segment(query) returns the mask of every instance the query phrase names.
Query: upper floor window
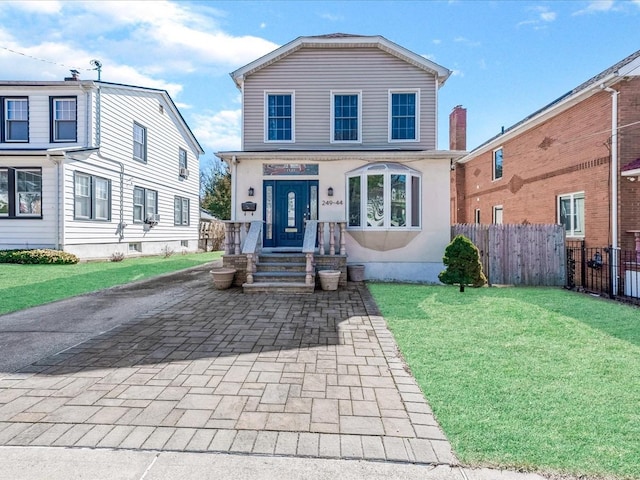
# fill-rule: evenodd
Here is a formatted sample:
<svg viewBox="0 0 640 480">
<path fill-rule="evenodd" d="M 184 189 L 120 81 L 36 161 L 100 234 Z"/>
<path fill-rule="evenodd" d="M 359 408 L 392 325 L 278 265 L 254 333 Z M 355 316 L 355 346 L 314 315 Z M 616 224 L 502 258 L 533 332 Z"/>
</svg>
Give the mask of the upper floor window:
<svg viewBox="0 0 640 480">
<path fill-rule="evenodd" d="M 157 221 L 158 201 L 158 195 L 157 191 L 152 190 L 139 187 L 134 187 L 133 196 L 133 221 L 137 223 L 144 222 L 150 222 Z"/>
<path fill-rule="evenodd" d="M 110 188 L 110 180 L 99 177 L 78 172 L 74 173 L 74 218 L 78 219 L 108 221 L 110 218 Z"/>
<path fill-rule="evenodd" d="M 389 107 L 390 141 L 419 141 L 419 91 L 399 92 L 390 91 Z"/>
<path fill-rule="evenodd" d="M 174 199 L 174 225 L 190 225 L 189 210 L 189 199 L 187 198 L 176 196 Z"/>
<path fill-rule="evenodd" d="M 3 102 L 3 108 L 4 116 L 2 141 L 7 142 L 28 142 L 28 98 L 5 98 Z"/>
<path fill-rule="evenodd" d="M 39 168 L 0 168 L 0 217 L 7 217 L 11 218 L 24 217 L 42 217 L 42 170 Z"/>
<path fill-rule="evenodd" d="M 187 151 L 181 148 L 179 148 L 179 176 L 183 178 L 188 178 L 188 168 L 187 155 Z"/>
<path fill-rule="evenodd" d="M 502 178 L 503 174 L 503 151 L 502 147 L 493 151 L 493 163 L 492 161 L 493 169 L 493 181 Z"/>
<path fill-rule="evenodd" d="M 332 111 L 331 128 L 332 126 L 331 139 L 332 142 L 357 142 L 361 141 L 361 122 L 360 93 L 332 93 Z"/>
<path fill-rule="evenodd" d="M 583 191 L 576 193 L 566 194 L 558 197 L 558 222 L 564 226 L 567 237 L 584 237 L 585 233 L 584 223 L 585 219 L 585 196 Z"/>
<path fill-rule="evenodd" d="M 268 93 L 266 96 L 266 130 L 265 141 L 273 142 L 284 141 L 289 142 L 294 141 L 294 99 L 292 93 Z"/>
<path fill-rule="evenodd" d="M 392 230 L 397 229 L 407 229 L 420 227 L 421 203 L 421 180 L 420 173 L 403 165 L 391 163 L 379 163 L 365 166 L 348 174 L 348 227 Z"/>
<path fill-rule="evenodd" d="M 75 97 L 65 97 L 61 98 L 51 98 L 52 129 L 52 142 L 73 142 L 77 141 L 77 102 Z"/>
<path fill-rule="evenodd" d="M 134 159 L 141 161 L 146 163 L 147 159 L 147 133 L 146 128 L 139 124 L 134 122 L 133 127 L 133 155 Z"/>
</svg>

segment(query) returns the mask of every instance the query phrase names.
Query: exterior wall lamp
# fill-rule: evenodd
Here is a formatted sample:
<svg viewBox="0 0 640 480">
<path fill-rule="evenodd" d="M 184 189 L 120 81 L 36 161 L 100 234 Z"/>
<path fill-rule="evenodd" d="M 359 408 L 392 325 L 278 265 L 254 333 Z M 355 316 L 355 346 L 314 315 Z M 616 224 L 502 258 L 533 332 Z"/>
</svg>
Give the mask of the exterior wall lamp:
<svg viewBox="0 0 640 480">
<path fill-rule="evenodd" d="M 253 187 L 249 187 L 248 192 L 248 196 L 253 197 L 255 192 Z"/>
<path fill-rule="evenodd" d="M 331 197 L 334 195 L 334 191 L 333 187 L 329 187 L 327 191 L 328 196 Z"/>
</svg>

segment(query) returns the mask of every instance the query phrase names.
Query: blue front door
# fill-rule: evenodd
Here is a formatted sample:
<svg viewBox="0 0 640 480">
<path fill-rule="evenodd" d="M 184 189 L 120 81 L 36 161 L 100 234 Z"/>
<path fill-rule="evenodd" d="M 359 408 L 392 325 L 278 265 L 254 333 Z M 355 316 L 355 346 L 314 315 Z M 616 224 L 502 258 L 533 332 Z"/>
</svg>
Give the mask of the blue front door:
<svg viewBox="0 0 640 480">
<path fill-rule="evenodd" d="M 318 205 L 318 180 L 269 180 L 264 182 L 264 217 L 265 221 L 264 236 L 264 247 L 302 247 L 304 236 L 305 221 L 311 219 L 317 219 Z"/>
</svg>

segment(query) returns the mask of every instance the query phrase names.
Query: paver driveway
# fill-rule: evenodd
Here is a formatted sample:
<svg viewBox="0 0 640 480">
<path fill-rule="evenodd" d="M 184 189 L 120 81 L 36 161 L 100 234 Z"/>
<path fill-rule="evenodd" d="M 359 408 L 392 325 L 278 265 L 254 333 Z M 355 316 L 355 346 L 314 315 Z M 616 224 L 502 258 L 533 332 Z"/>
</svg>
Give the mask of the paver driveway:
<svg viewBox="0 0 640 480">
<path fill-rule="evenodd" d="M 188 451 L 215 451 L 336 458 L 358 458 L 452 465 L 457 461 L 412 376 L 405 370 L 394 341 L 364 284 L 351 284 L 345 289 L 302 296 L 243 294 L 240 289 L 214 291 L 204 271 L 202 282 L 163 305 L 86 342 L 49 357 L 0 379 L 0 445 L 76 446 Z"/>
</svg>

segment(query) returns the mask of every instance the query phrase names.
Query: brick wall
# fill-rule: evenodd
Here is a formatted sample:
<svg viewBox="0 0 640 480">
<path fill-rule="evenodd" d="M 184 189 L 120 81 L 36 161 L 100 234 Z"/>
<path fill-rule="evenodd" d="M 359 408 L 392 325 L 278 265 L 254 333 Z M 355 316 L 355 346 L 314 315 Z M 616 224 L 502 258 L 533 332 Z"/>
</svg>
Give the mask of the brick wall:
<svg viewBox="0 0 640 480">
<path fill-rule="evenodd" d="M 492 150 L 482 154 L 467 163 L 457 165 L 455 179 L 458 211 L 455 219 L 456 223 L 473 222 L 475 208 L 481 209 L 481 223 L 492 223 L 493 205 L 503 205 L 503 223 L 557 223 L 557 199 L 559 195 L 577 192 L 585 192 L 585 239 L 588 246 L 602 246 L 610 243 L 610 160 L 611 94 L 603 91 L 598 93 L 541 124 L 499 145 L 503 148 L 503 178 L 492 181 Z M 631 249 L 626 237 L 634 237 L 622 232 L 635 222 L 640 229 L 640 206 L 637 182 L 620 181 L 620 204 L 624 214 L 620 215 L 621 246 Z M 620 124 L 630 123 L 631 118 L 638 120 L 640 83 L 634 81 L 623 84 L 620 96 Z M 620 139 L 621 162 L 628 162 L 640 156 L 637 128 L 628 128 Z M 635 195 L 629 192 L 634 187 Z"/>
</svg>

